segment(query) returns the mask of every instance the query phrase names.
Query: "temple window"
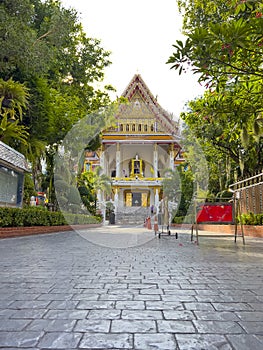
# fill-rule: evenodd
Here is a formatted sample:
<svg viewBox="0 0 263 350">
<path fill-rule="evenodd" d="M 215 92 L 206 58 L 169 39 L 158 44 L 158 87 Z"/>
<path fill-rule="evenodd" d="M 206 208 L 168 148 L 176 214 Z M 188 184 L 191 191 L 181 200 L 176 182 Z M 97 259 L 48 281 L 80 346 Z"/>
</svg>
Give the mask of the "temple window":
<svg viewBox="0 0 263 350">
<path fill-rule="evenodd" d="M 91 164 L 92 163 L 89 162 L 85 163 L 85 171 L 91 171 Z"/>
<path fill-rule="evenodd" d="M 120 131 L 123 131 L 123 124 L 120 124 Z"/>
<path fill-rule="evenodd" d="M 144 125 L 144 131 L 147 132 L 148 128 L 148 126 L 146 125 Z"/>
<path fill-rule="evenodd" d="M 145 162 L 141 159 L 139 159 L 139 155 L 138 157 L 137 153 L 135 158 L 130 160 L 129 165 L 129 171 L 130 177 L 138 177 L 140 178 L 144 176 L 145 172 Z"/>
<path fill-rule="evenodd" d="M 135 124 L 132 124 L 132 131 L 135 131 Z"/>
<path fill-rule="evenodd" d="M 134 161 L 134 174 L 140 174 L 140 164 L 141 164 L 139 160 L 135 160 L 137 161 Z"/>
<path fill-rule="evenodd" d="M 129 131 L 129 124 L 126 124 L 126 131 Z"/>
<path fill-rule="evenodd" d="M 140 123 L 138 126 L 138 131 L 141 132 L 142 130 L 142 125 Z"/>
<path fill-rule="evenodd" d="M 151 132 L 155 131 L 154 130 L 154 125 L 152 123 L 151 128 Z"/>
</svg>

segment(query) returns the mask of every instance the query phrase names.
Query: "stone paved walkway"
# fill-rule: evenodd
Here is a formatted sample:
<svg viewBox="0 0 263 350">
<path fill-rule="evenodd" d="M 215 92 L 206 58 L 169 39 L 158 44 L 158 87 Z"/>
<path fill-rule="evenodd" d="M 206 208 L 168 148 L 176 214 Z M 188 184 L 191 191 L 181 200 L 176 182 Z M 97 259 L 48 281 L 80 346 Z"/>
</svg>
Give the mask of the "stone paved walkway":
<svg viewBox="0 0 263 350">
<path fill-rule="evenodd" d="M 240 241 L 236 246 L 231 239 L 202 238 L 200 246 L 190 243 L 188 234 L 179 234 L 178 241 L 173 237 L 154 238 L 143 245 L 126 248 L 112 248 L 96 245 L 74 232 L 62 233 L 0 240 L 0 349 L 82 349 L 191 350 L 234 350 L 263 350 L 263 240 L 247 238 L 247 244 L 244 248 Z M 112 234 L 112 239 L 119 239 L 117 235 Z"/>
</svg>

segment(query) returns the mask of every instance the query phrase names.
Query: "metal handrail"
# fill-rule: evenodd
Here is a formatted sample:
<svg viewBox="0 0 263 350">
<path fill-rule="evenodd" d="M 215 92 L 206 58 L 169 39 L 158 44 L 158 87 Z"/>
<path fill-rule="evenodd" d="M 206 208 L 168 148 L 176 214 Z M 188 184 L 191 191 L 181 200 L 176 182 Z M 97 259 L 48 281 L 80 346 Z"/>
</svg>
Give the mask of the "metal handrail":
<svg viewBox="0 0 263 350">
<path fill-rule="evenodd" d="M 237 182 L 233 184 L 229 185 L 229 188 L 233 187 L 246 182 L 260 177 L 263 176 L 263 172 L 259 174 L 243 180 Z"/>
</svg>

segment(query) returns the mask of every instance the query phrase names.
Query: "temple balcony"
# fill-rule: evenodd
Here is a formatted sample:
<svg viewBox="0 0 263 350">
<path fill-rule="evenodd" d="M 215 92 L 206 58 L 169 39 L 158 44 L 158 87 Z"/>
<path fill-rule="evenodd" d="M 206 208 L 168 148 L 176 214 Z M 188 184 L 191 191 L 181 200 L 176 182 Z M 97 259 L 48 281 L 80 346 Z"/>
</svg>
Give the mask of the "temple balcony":
<svg viewBox="0 0 263 350">
<path fill-rule="evenodd" d="M 161 186 L 162 184 L 163 178 L 142 177 L 140 177 L 138 176 L 137 178 L 135 177 L 126 177 L 116 178 L 112 178 L 112 185 L 115 186 L 133 186 L 140 187 L 157 186 Z"/>
</svg>

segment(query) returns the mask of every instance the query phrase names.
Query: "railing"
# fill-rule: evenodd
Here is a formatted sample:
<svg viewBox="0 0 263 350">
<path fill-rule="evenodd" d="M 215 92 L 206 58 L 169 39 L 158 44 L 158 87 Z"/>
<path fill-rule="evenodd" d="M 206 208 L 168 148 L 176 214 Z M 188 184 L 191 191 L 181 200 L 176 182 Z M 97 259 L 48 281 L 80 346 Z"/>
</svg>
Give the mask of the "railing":
<svg viewBox="0 0 263 350">
<path fill-rule="evenodd" d="M 163 178 L 139 177 L 137 179 L 133 177 L 125 177 L 121 178 L 112 178 L 112 185 L 128 185 L 128 184 L 132 186 L 150 186 L 148 185 L 155 186 L 161 186 Z"/>
<path fill-rule="evenodd" d="M 251 212 L 257 214 L 263 213 L 263 172 L 259 174 L 243 180 L 237 182 L 229 186 L 234 193 L 235 197 L 239 199 L 241 211 L 241 213 L 247 213 Z"/>
</svg>

